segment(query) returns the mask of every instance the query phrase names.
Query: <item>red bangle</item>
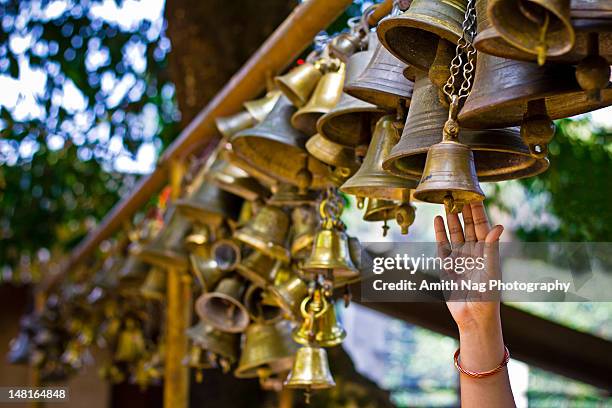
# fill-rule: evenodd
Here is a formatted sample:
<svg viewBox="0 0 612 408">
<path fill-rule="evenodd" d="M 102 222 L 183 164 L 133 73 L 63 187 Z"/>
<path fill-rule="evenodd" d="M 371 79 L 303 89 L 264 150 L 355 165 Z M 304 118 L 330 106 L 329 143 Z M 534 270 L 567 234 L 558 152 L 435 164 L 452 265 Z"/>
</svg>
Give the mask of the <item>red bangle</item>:
<svg viewBox="0 0 612 408">
<path fill-rule="evenodd" d="M 475 378 L 482 378 L 490 376 L 495 374 L 503 369 L 508 363 L 510 358 L 510 354 L 508 348 L 504 345 L 504 356 L 502 362 L 498 366 L 491 370 L 482 372 L 476 372 L 468 370 L 462 367 L 459 362 L 460 349 L 458 348 L 454 355 L 454 364 L 458 371 L 470 377 Z"/>
</svg>

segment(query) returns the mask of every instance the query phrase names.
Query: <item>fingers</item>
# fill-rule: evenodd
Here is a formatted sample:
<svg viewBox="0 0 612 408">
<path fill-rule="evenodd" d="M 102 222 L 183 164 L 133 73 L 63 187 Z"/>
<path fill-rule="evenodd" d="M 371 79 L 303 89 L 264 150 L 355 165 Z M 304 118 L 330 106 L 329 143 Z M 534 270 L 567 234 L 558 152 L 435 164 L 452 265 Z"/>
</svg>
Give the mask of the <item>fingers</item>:
<svg viewBox="0 0 612 408">
<path fill-rule="evenodd" d="M 472 213 L 470 205 L 465 205 L 463 209 L 462 215 L 464 224 L 464 230 L 465 238 L 466 242 L 475 242 L 477 239 L 473 219 Z"/>
<path fill-rule="evenodd" d="M 434 220 L 434 227 L 436 240 L 438 244 L 438 255 L 441 257 L 446 257 L 450 252 L 450 247 L 445 225 L 443 218 L 440 216 L 436 216 Z"/>
<path fill-rule="evenodd" d="M 486 236 L 485 241 L 485 243 L 489 244 L 497 242 L 501 236 L 504 230 L 504 227 L 500 225 L 495 225 Z"/>
<path fill-rule="evenodd" d="M 471 213 L 473 221 L 476 237 L 478 241 L 483 241 L 487 236 L 490 230 L 489 222 L 482 202 L 471 203 Z"/>
<path fill-rule="evenodd" d="M 501 272 L 499 250 L 499 239 L 504 229 L 502 225 L 495 225 L 487 235 L 485 241 L 484 255 L 487 260 L 487 272 L 491 280 L 492 279 L 497 279 L 501 278 Z"/>
<path fill-rule="evenodd" d="M 458 214 L 453 214 L 446 210 L 446 217 L 448 225 L 450 236 L 450 240 L 452 244 L 461 244 L 465 242 L 463 233 L 463 229 L 460 222 Z"/>
</svg>

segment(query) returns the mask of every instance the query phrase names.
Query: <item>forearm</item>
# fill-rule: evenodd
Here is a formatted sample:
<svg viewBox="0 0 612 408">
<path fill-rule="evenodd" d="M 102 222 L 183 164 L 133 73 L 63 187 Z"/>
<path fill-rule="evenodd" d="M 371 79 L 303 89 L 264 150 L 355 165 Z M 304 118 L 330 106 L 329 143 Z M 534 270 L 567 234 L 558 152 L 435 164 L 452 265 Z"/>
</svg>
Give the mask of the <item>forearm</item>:
<svg viewBox="0 0 612 408">
<path fill-rule="evenodd" d="M 494 319 L 493 321 L 477 327 L 460 328 L 460 363 L 463 368 L 471 371 L 480 372 L 491 370 L 498 366 L 504 357 L 504 345 L 500 319 Z M 472 378 L 464 374 L 460 374 L 461 398 L 461 407 L 466 408 L 497 407 L 502 408 L 515 407 L 514 401 L 510 385 L 507 366 L 500 371 L 486 378 Z"/>
</svg>

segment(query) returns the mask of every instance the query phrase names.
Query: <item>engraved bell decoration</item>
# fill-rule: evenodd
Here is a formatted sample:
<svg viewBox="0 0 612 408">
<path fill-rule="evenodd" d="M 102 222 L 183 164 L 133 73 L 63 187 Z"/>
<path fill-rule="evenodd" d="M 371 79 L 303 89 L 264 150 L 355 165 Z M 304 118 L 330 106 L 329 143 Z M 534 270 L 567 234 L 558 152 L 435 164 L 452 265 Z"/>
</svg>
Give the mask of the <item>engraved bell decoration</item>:
<svg viewBox="0 0 612 408">
<path fill-rule="evenodd" d="M 244 286 L 242 281 L 236 278 L 230 277 L 226 277 L 219 282 L 214 291 L 205 293 L 197 299 L 195 306 L 196 312 L 204 322 L 221 331 L 231 333 L 238 333 L 244 331 L 248 325 L 249 321 L 249 316 L 245 307 L 241 301 L 244 290 Z"/>
</svg>

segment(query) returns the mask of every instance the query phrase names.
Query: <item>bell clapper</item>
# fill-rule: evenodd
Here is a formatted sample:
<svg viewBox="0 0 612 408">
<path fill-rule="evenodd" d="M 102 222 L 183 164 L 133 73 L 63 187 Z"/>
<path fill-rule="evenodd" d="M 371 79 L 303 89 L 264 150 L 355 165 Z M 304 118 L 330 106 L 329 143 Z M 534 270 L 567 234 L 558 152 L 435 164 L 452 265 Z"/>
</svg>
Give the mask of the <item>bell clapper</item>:
<svg viewBox="0 0 612 408">
<path fill-rule="evenodd" d="M 299 194 L 306 194 L 311 184 L 312 184 L 313 176 L 309 169 L 308 170 L 309 155 L 305 153 L 304 158 L 304 165 L 302 169 L 296 174 L 296 181 L 298 188 Z"/>
<path fill-rule="evenodd" d="M 402 236 L 408 234 L 409 226 L 413 224 L 415 217 L 415 208 L 408 202 L 402 202 L 396 210 L 396 221 L 400 227 Z"/>
<path fill-rule="evenodd" d="M 201 368 L 197 368 L 199 369 L 196 369 L 195 377 L 195 381 L 199 384 L 200 383 L 202 383 L 203 379 L 203 372 Z"/>
<path fill-rule="evenodd" d="M 449 193 L 444 197 L 444 204 L 446 208 L 449 212 L 453 214 L 457 214 L 461 212 L 463 208 L 464 203 L 457 201 L 453 196 L 451 192 L 447 192 Z"/>
<path fill-rule="evenodd" d="M 597 102 L 601 102 L 601 90 L 605 88 L 609 82 L 610 78 L 610 65 L 606 59 L 599 54 L 599 34 L 595 32 L 590 32 L 587 41 L 588 54 L 580 63 L 576 68 L 576 78 L 582 89 L 586 91 L 588 101 Z"/>
<path fill-rule="evenodd" d="M 520 132 L 524 142 L 529 148 L 532 156 L 536 158 L 543 158 L 547 156 L 548 150 L 547 145 L 551 142 L 555 132 L 555 125 L 547 114 L 545 102 L 543 99 L 528 101 L 527 111 L 524 116 Z"/>
<path fill-rule="evenodd" d="M 549 12 L 546 12 L 545 15 L 544 22 L 541 27 L 540 32 L 539 44 L 536 46 L 537 56 L 537 61 L 539 66 L 545 65 L 547 51 L 546 36 L 550 20 Z"/>
<path fill-rule="evenodd" d="M 305 402 L 306 404 L 310 404 L 311 394 L 311 387 L 312 386 L 308 385 L 305 390 L 304 392 Z"/>
</svg>

